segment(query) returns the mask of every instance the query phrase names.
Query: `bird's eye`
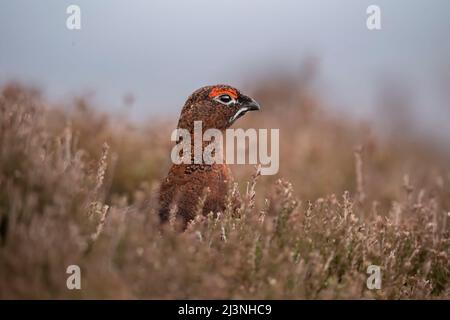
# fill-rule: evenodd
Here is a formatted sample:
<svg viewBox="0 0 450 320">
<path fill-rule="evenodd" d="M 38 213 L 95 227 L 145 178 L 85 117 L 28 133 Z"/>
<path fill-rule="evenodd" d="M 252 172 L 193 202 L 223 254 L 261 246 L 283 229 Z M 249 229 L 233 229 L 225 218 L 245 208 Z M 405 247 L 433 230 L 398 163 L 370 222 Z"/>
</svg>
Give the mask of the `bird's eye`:
<svg viewBox="0 0 450 320">
<path fill-rule="evenodd" d="M 224 95 L 221 95 L 216 99 L 220 102 L 224 104 L 230 104 L 233 100 L 234 99 L 227 94 L 222 94 Z"/>
</svg>

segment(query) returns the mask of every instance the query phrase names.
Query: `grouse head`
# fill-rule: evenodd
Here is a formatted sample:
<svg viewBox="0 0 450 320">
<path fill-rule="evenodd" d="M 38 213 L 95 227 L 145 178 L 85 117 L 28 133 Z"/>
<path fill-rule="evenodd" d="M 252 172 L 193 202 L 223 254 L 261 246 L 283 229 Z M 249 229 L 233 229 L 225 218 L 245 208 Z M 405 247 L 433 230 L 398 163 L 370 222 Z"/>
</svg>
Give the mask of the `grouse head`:
<svg viewBox="0 0 450 320">
<path fill-rule="evenodd" d="M 178 128 L 183 128 L 191 131 L 194 126 L 194 121 L 202 121 L 202 126 L 203 130 L 213 128 L 223 130 L 231 126 L 237 119 L 241 117 L 249 111 L 260 110 L 259 104 L 250 97 L 243 94 L 233 87 L 226 85 L 216 85 L 212 86 L 206 86 L 197 90 L 189 96 L 182 109 L 178 125 Z"/>
</svg>

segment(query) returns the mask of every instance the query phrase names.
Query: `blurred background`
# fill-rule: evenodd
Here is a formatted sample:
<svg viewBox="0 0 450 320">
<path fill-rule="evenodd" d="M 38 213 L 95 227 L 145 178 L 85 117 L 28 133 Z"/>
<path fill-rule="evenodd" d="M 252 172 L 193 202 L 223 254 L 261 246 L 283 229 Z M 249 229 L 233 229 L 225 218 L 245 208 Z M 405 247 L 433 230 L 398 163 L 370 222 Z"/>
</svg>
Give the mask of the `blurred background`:
<svg viewBox="0 0 450 320">
<path fill-rule="evenodd" d="M 299 84 L 317 92 L 326 107 L 334 112 L 384 125 L 383 130 L 395 119 L 401 118 L 401 127 L 440 144 L 441 148 L 450 153 L 450 38 L 450 3 L 444 0 L 422 1 L 402 0 L 392 1 L 322 0 L 318 1 L 232 0 L 224 2 L 205 0 L 175 1 L 135 1 L 107 0 L 47 1 L 1 0 L 0 19 L 0 84 L 15 80 L 41 89 L 49 100 L 62 103 L 75 96 L 89 96 L 98 108 L 109 113 L 129 116 L 133 121 L 150 121 L 155 117 L 176 117 L 187 96 L 199 86 L 216 83 L 228 83 L 248 91 L 265 81 L 277 78 L 301 80 Z M 374 3 L 381 8 L 381 30 L 371 31 L 366 28 L 366 8 Z M 67 8 L 71 3 L 81 7 L 81 30 L 66 29 Z M 273 104 L 265 104 L 264 109 L 273 108 Z"/>
<path fill-rule="evenodd" d="M 0 0 L 0 284 L 0 298 L 9 298 L 271 298 L 450 298 L 450 281 L 450 74 L 450 1 L 374 0 L 297 1 L 253 0 L 124 1 L 114 0 L 48 0 L 44 1 Z M 187 96 L 200 86 L 227 82 L 256 99 L 262 106 L 262 112 L 252 112 L 238 120 L 234 127 L 280 129 L 280 169 L 277 175 L 251 178 L 255 171 L 253 165 L 235 165 L 232 169 L 240 193 L 248 203 L 248 214 L 228 208 L 222 216 L 207 223 L 198 223 L 191 232 L 161 234 L 157 213 L 159 184 L 170 168 L 171 134 Z M 366 291 L 366 266 L 374 263 L 383 267 L 383 289 L 374 293 Z M 75 263 L 83 269 L 83 290 L 66 290 L 66 267 Z M 66 8 L 73 3 L 81 7 L 81 30 L 68 30 Z M 369 31 L 366 25 L 368 5 L 378 5 L 381 10 L 381 30 Z"/>
</svg>

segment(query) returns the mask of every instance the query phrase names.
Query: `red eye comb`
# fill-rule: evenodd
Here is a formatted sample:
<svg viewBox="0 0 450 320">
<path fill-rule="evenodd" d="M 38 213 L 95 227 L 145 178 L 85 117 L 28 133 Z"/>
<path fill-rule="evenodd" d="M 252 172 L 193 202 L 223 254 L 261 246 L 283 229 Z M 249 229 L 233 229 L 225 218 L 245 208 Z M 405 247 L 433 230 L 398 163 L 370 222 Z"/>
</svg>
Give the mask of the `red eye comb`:
<svg viewBox="0 0 450 320">
<path fill-rule="evenodd" d="M 232 98 L 237 99 L 237 92 L 233 89 L 229 88 L 226 88 L 214 87 L 209 94 L 210 97 L 212 98 L 216 97 L 220 95 L 227 94 L 231 96 Z"/>
</svg>

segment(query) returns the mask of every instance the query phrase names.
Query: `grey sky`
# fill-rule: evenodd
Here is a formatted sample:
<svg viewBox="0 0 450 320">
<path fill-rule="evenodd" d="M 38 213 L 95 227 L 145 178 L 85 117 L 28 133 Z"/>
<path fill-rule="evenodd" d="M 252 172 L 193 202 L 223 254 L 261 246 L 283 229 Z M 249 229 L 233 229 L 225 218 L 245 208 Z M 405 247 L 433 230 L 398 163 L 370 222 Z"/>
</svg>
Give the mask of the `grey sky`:
<svg viewBox="0 0 450 320">
<path fill-rule="evenodd" d="M 230 83 L 238 86 L 269 66 L 297 67 L 305 55 L 315 54 L 320 58 L 324 97 L 332 107 L 345 109 L 357 114 L 364 114 L 376 105 L 380 81 L 387 76 L 397 77 L 414 92 L 415 112 L 425 127 L 432 131 L 447 132 L 449 112 L 447 88 L 438 85 L 440 77 L 448 77 L 450 61 L 450 2 L 443 0 L 420 1 L 402 0 L 380 1 L 351 0 L 319 1 L 240 0 L 163 0 L 154 1 L 134 0 L 46 0 L 40 1 L 0 0 L 0 82 L 14 79 L 37 85 L 45 90 L 49 97 L 60 99 L 92 89 L 98 102 L 114 110 L 120 105 L 124 94 L 131 91 L 137 98 L 131 114 L 135 118 L 177 112 L 188 94 L 201 85 L 215 83 Z M 80 5 L 82 14 L 82 28 L 79 32 L 66 30 L 66 7 L 70 4 Z M 382 12 L 382 31 L 368 31 L 366 27 L 366 7 L 371 4 L 380 5 Z"/>
</svg>

